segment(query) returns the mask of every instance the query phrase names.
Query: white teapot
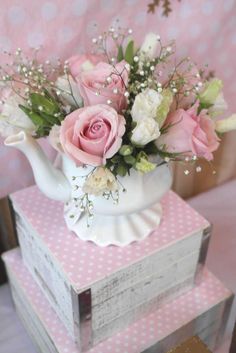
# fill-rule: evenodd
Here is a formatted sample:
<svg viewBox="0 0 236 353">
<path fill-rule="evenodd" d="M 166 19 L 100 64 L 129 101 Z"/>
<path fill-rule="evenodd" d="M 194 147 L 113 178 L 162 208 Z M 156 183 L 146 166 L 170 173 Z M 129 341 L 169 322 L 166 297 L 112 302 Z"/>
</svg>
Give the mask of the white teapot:
<svg viewBox="0 0 236 353">
<path fill-rule="evenodd" d="M 65 220 L 69 229 L 73 231 L 82 239 L 87 241 L 90 240 L 101 246 L 113 245 L 124 246 L 129 244 L 134 241 L 138 241 L 144 239 L 153 230 L 158 226 L 161 220 L 161 206 L 159 202 L 163 195 L 170 189 L 172 181 L 172 176 L 168 164 L 163 164 L 159 166 L 152 172 L 144 174 L 132 169 L 130 175 L 120 178 L 121 183 L 126 191 L 124 192 L 120 191 L 118 204 L 114 204 L 112 200 L 107 200 L 100 196 L 93 197 L 93 211 L 94 217 L 89 227 L 88 224 L 87 215 L 78 208 L 75 201 L 78 195 L 78 190 L 77 183 L 81 186 L 84 180 L 84 176 L 88 174 L 92 167 L 77 167 L 75 163 L 64 154 L 61 154 L 61 170 L 55 168 L 47 158 L 35 139 L 21 130 L 18 134 L 10 136 L 5 140 L 5 145 L 15 147 L 24 153 L 28 159 L 32 167 L 36 183 L 41 191 L 48 197 L 65 203 L 64 212 Z"/>
</svg>

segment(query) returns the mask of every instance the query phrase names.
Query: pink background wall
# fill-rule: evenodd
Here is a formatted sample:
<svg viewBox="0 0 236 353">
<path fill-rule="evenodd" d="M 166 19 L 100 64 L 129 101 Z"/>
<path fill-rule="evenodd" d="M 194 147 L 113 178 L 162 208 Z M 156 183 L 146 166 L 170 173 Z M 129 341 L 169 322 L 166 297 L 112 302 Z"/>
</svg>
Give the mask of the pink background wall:
<svg viewBox="0 0 236 353">
<path fill-rule="evenodd" d="M 173 11 L 168 18 L 161 16 L 161 9 L 157 9 L 155 14 L 147 14 L 147 6 L 152 0 L 68 0 L 53 0 L 49 1 L 37 0 L 0 0 L 0 50 L 6 49 L 12 51 L 19 47 L 26 49 L 30 47 L 44 46 L 43 54 L 50 59 L 56 56 L 60 56 L 64 59 L 76 52 L 84 52 L 90 45 L 91 39 L 103 30 L 117 23 L 117 18 L 121 27 L 131 27 L 137 40 L 141 41 L 147 31 L 153 31 L 159 34 L 165 39 L 177 39 L 178 56 L 189 55 L 202 66 L 207 63 L 214 70 L 216 75 L 225 81 L 225 96 L 228 101 L 230 113 L 236 111 L 236 81 L 234 77 L 236 69 L 236 0 L 184 0 L 180 1 L 172 0 L 173 6 Z M 11 192 L 33 183 L 33 177 L 28 163 L 20 153 L 12 149 L 7 148 L 0 144 L 0 198 Z"/>
</svg>

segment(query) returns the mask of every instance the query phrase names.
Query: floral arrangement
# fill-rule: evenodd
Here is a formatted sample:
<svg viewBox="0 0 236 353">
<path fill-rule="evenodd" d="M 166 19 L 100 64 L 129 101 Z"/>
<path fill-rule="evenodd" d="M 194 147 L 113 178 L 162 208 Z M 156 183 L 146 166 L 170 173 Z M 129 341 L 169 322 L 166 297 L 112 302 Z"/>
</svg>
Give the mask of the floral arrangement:
<svg viewBox="0 0 236 353">
<path fill-rule="evenodd" d="M 137 47 L 131 37 L 133 31 L 111 28 L 93 40 L 93 48 L 89 54 L 73 56 L 64 62 L 52 63 L 48 60 L 40 64 L 38 49 L 30 59 L 19 48 L 14 54 L 6 53 L 9 57 L 7 64 L 1 68 L 1 84 L 0 133 L 5 137 L 23 130 L 36 138 L 48 136 L 50 142 L 57 151 L 64 153 L 79 166 L 93 166 L 92 171 L 88 173 L 83 184 L 80 200 L 81 208 L 92 207 L 89 197 L 93 195 L 107 198 L 112 197 L 116 203 L 120 184 L 119 177 L 129 176 L 131 169 L 143 173 L 151 172 L 162 163 L 173 161 L 194 161 L 201 158 L 211 161 L 220 141 L 220 134 L 236 128 L 236 114 L 227 119 L 218 119 L 227 107 L 222 92 L 223 82 L 216 78 L 208 77 L 206 72 L 197 68 L 189 58 L 184 58 L 177 63 L 175 57 L 175 43 L 164 45 L 159 35 L 149 33 L 141 46 Z"/>
</svg>

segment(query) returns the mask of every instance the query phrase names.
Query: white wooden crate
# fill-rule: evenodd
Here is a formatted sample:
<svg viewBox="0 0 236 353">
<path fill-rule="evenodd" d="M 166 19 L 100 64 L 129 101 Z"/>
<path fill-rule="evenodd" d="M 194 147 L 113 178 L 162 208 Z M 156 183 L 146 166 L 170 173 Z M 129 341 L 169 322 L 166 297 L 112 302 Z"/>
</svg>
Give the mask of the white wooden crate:
<svg viewBox="0 0 236 353">
<path fill-rule="evenodd" d="M 184 340 L 193 335 L 199 335 L 202 340 L 214 351 L 217 341 L 221 341 L 222 337 L 229 313 L 233 297 L 231 292 L 224 287 L 222 283 L 206 270 L 204 270 L 201 283 L 200 283 L 188 292 L 182 295 L 153 312 L 107 340 L 99 344 L 87 353 L 108 353 L 112 352 L 121 353 L 162 353 L 167 351 L 172 347 Z M 31 337 L 37 346 L 39 352 L 46 353 L 79 353 L 78 346 L 74 344 L 68 333 L 55 313 L 50 304 L 22 262 L 19 250 L 16 249 L 5 254 L 4 259 L 7 268 L 13 296 L 17 311 Z"/>
<path fill-rule="evenodd" d="M 188 288 L 193 284 L 199 260 L 204 260 L 205 246 L 201 247 L 209 238 L 209 223 L 172 192 L 166 195 L 162 203 L 164 211 L 164 217 L 161 226 L 150 236 L 141 243 L 135 243 L 125 248 L 110 247 L 106 248 L 100 248 L 93 244 L 82 242 L 65 228 L 63 221 L 61 205 L 44 197 L 35 186 L 12 195 L 13 205 L 17 214 L 17 228 L 24 262 L 52 305 L 73 339 L 85 350 L 110 336 L 139 318 L 143 314 L 148 313 L 166 300 Z"/>
</svg>

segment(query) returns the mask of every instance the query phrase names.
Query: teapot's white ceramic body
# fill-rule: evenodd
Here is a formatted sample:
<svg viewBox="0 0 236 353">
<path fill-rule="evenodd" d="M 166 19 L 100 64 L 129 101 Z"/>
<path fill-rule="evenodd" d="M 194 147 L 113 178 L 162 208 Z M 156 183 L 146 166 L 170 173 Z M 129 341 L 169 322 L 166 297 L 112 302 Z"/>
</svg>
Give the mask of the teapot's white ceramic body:
<svg viewBox="0 0 236 353">
<path fill-rule="evenodd" d="M 132 170 L 130 175 L 118 179 L 122 186 L 119 193 L 119 200 L 118 204 L 114 204 L 113 200 L 98 196 L 92 198 L 94 208 L 93 211 L 94 217 L 88 228 L 87 214 L 81 213 L 76 200 L 81 194 L 81 188 L 86 176 L 93 168 L 89 166 L 85 167 L 77 167 L 73 161 L 63 154 L 61 156 L 61 171 L 53 167 L 44 154 L 35 140 L 23 132 L 10 137 L 5 140 L 5 144 L 9 146 L 13 146 L 21 150 L 27 157 L 31 164 L 36 182 L 41 191 L 51 198 L 65 202 L 64 214 L 66 223 L 69 229 L 75 232 L 81 239 L 92 241 L 101 246 L 114 245 L 123 246 L 145 238 L 151 231 L 157 227 L 161 219 L 161 206 L 159 202 L 162 196 L 170 189 L 172 181 L 172 176 L 168 165 L 164 164 L 160 165 L 152 172 L 145 174 Z M 125 192 L 121 191 L 124 187 Z"/>
</svg>

